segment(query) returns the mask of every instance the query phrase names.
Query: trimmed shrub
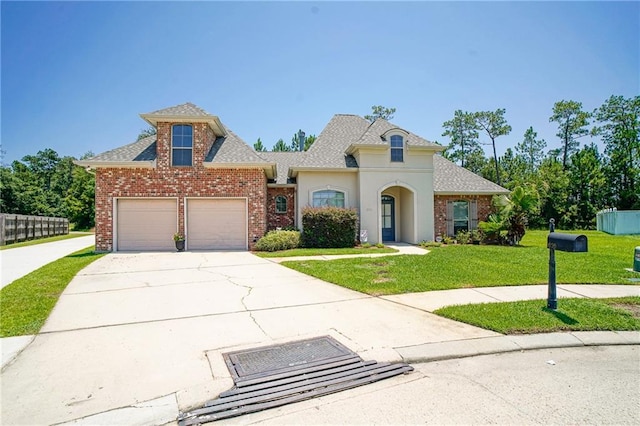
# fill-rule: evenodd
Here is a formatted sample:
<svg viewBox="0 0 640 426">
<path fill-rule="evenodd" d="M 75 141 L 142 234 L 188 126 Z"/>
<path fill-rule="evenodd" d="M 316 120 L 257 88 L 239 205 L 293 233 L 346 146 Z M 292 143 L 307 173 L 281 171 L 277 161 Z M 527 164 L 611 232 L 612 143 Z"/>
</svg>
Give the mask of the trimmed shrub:
<svg viewBox="0 0 640 426">
<path fill-rule="evenodd" d="M 355 210 L 335 207 L 325 207 L 319 208 L 305 207 L 302 212 L 302 221 L 303 225 L 302 240 L 302 246 L 309 248 L 335 248 L 354 247 L 356 243 L 357 224 L 358 218 Z"/>
<path fill-rule="evenodd" d="M 300 244 L 300 232 L 296 231 L 284 231 L 279 230 L 275 231 L 271 231 L 257 241 L 254 248 L 258 251 L 266 251 L 270 252 L 297 248 Z"/>
</svg>

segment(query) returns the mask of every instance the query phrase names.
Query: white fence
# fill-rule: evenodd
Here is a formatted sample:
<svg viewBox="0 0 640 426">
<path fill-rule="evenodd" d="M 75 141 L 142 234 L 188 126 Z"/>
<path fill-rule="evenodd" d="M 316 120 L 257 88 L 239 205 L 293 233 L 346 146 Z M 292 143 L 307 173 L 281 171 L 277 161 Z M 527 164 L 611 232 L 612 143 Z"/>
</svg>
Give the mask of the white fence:
<svg viewBox="0 0 640 426">
<path fill-rule="evenodd" d="M 4 245 L 29 240 L 60 235 L 65 235 L 69 233 L 69 221 L 65 218 L 37 216 L 10 214 L 0 214 L 0 245 Z"/>
</svg>

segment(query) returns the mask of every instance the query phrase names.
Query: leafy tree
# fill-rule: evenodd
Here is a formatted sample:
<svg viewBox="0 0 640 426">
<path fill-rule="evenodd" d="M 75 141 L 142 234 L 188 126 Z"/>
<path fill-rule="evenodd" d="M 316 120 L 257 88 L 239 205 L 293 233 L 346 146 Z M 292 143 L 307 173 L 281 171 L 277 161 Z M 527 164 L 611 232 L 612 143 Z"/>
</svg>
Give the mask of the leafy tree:
<svg viewBox="0 0 640 426">
<path fill-rule="evenodd" d="M 558 132 L 556 135 L 560 138 L 562 146 L 562 164 L 563 170 L 567 170 L 567 162 L 570 156 L 578 150 L 579 146 L 578 138 L 588 134 L 586 127 L 589 123 L 590 114 L 582 110 L 582 103 L 574 101 L 566 101 L 562 100 L 554 104 L 552 116 L 549 119 L 550 122 L 556 122 L 558 125 Z"/>
<path fill-rule="evenodd" d="M 264 146 L 260 138 L 258 138 L 256 142 L 255 142 L 253 146 L 254 150 L 258 152 L 262 152 L 267 151 L 267 150 Z"/>
<path fill-rule="evenodd" d="M 314 135 L 310 135 L 305 138 L 305 140 L 304 151 L 308 151 L 309 149 L 313 144 L 316 140 L 318 138 Z"/>
<path fill-rule="evenodd" d="M 138 141 L 149 136 L 153 136 L 157 134 L 157 129 L 151 126 L 147 128 L 142 130 L 141 130 L 137 137 Z"/>
<path fill-rule="evenodd" d="M 507 148 L 504 155 L 500 159 L 499 161 L 501 173 L 503 177 L 503 186 L 508 189 L 513 189 L 517 186 L 525 184 L 528 180 L 527 171 L 527 166 L 524 161 L 520 156 L 514 154 L 513 150 L 511 148 Z"/>
<path fill-rule="evenodd" d="M 515 146 L 516 155 L 523 159 L 526 166 L 526 172 L 533 175 L 541 163 L 544 157 L 544 150 L 546 147 L 546 143 L 543 139 L 537 140 L 537 132 L 534 131 L 533 127 L 529 127 L 525 132 L 523 140 Z"/>
<path fill-rule="evenodd" d="M 595 144 L 591 144 L 573 155 L 569 166 L 568 205 L 567 214 L 562 224 L 566 227 L 586 229 L 594 228 L 596 213 L 606 206 L 607 192 L 607 181 L 602 166 L 602 159 Z"/>
<path fill-rule="evenodd" d="M 443 127 L 445 131 L 441 136 L 447 136 L 452 140 L 447 148 L 447 158 L 455 162 L 460 162 L 461 167 L 467 167 L 468 159 L 471 155 L 476 155 L 483 150 L 478 143 L 478 127 L 473 114 L 459 110 L 455 110 L 453 119 L 443 123 Z"/>
<path fill-rule="evenodd" d="M 546 227 L 550 218 L 554 218 L 558 224 L 566 213 L 568 196 L 569 179 L 567 171 L 563 170 L 562 165 L 559 160 L 550 156 L 544 159 L 536 174 L 533 179 L 540 197 L 540 214 L 535 221 L 535 226 L 542 227 Z"/>
<path fill-rule="evenodd" d="M 394 113 L 396 112 L 396 108 L 387 108 L 381 105 L 375 105 L 371 107 L 372 111 L 372 114 L 363 116 L 364 118 L 373 123 L 376 119 L 381 118 L 386 120 L 390 120 L 394 118 Z"/>
<path fill-rule="evenodd" d="M 291 151 L 291 147 L 284 142 L 283 139 L 279 139 L 273 147 L 273 152 L 287 152 Z"/>
<path fill-rule="evenodd" d="M 50 189 L 52 177 L 60 160 L 58 154 L 52 149 L 48 148 L 43 151 L 38 151 L 37 155 L 26 155 L 22 160 L 40 181 L 43 186 L 44 184 L 44 189 Z"/>
<path fill-rule="evenodd" d="M 489 234 L 489 242 L 496 243 L 501 243 L 505 241 L 500 235 L 506 231 L 506 241 L 512 245 L 518 245 L 522 239 L 526 232 L 529 217 L 537 212 L 539 207 L 539 196 L 535 187 L 530 185 L 524 186 L 516 186 L 509 195 L 498 195 L 493 197 L 492 202 L 494 212 L 489 216 L 488 220 L 479 223 L 479 227 L 485 234 Z"/>
<path fill-rule="evenodd" d="M 620 209 L 640 209 L 640 96 L 625 98 L 621 96 L 612 96 L 593 112 L 598 125 L 592 131 L 593 135 L 600 136 L 605 145 L 605 152 L 609 157 L 606 173 L 612 189 L 615 206 Z"/>
<path fill-rule="evenodd" d="M 95 176 L 85 170 L 81 167 L 75 166 L 72 173 L 73 179 L 64 199 L 64 204 L 66 212 L 66 217 L 74 224 L 76 229 L 91 229 L 95 224 Z"/>
<path fill-rule="evenodd" d="M 501 186 L 501 183 L 499 167 L 495 141 L 497 137 L 509 134 L 512 128 L 508 125 L 504 116 L 506 109 L 498 109 L 495 111 L 484 111 L 475 113 L 474 115 L 477 126 L 486 133 L 491 140 L 496 173 L 496 183 Z"/>
<path fill-rule="evenodd" d="M 466 164 L 465 168 L 479 175 L 484 176 L 483 171 L 489 162 L 489 159 L 486 158 L 482 149 L 472 151 L 466 159 Z"/>
</svg>

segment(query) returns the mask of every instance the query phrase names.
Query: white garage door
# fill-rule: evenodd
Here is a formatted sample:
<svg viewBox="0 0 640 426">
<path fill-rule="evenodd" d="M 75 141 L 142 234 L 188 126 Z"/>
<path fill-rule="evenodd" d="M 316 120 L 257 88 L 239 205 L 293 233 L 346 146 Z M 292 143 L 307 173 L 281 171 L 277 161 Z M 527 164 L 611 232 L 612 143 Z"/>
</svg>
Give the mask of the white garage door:
<svg viewBox="0 0 640 426">
<path fill-rule="evenodd" d="M 223 249 L 242 250 L 247 250 L 247 222 L 246 201 L 242 199 L 187 199 L 187 246 L 189 250 L 208 249 L 225 250 Z"/>
<path fill-rule="evenodd" d="M 117 199 L 117 250 L 175 250 L 175 244 L 172 237 L 177 230 L 177 199 Z"/>
</svg>

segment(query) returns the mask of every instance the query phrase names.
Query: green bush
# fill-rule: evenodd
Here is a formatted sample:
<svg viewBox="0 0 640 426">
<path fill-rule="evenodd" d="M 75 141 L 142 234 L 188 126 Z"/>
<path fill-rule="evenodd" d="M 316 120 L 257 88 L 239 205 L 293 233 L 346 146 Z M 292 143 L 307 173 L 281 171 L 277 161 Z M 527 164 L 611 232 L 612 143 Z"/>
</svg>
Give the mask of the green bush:
<svg viewBox="0 0 640 426">
<path fill-rule="evenodd" d="M 357 222 L 358 218 L 355 210 L 335 207 L 328 207 L 316 208 L 308 207 L 303 209 L 302 214 L 302 222 L 303 226 L 302 239 L 302 246 L 308 248 L 337 248 L 354 247 L 356 243 Z"/>
<path fill-rule="evenodd" d="M 296 231 L 288 231 L 279 230 L 268 232 L 266 235 L 259 239 L 255 246 L 256 251 L 266 251 L 270 252 L 298 248 L 300 244 L 300 232 Z"/>
<path fill-rule="evenodd" d="M 456 239 L 459 244 L 469 244 L 471 241 L 471 236 L 470 232 L 461 230 L 456 235 Z"/>
</svg>

